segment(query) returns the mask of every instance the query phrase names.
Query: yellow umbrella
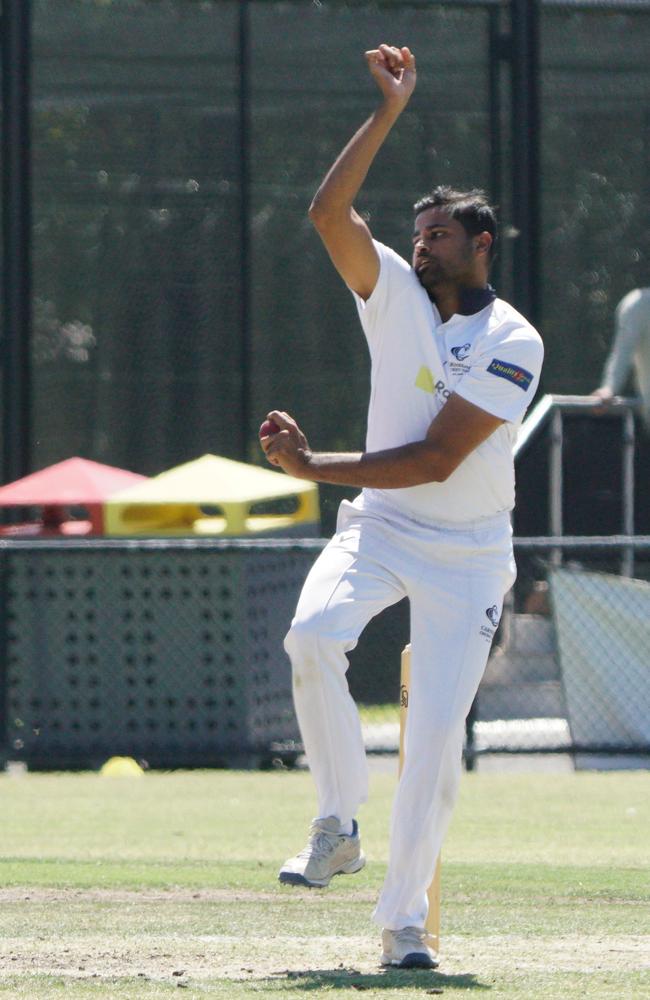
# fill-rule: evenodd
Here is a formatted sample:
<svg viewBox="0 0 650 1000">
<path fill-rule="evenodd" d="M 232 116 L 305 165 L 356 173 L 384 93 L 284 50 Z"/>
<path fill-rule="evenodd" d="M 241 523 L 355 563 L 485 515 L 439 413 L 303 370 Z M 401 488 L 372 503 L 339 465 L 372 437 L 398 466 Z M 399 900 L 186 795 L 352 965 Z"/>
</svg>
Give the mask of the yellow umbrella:
<svg viewBox="0 0 650 1000">
<path fill-rule="evenodd" d="M 315 483 L 298 479 L 267 469 L 208 454 L 166 471 L 141 483 L 112 495 L 103 508 L 106 535 L 166 535 L 209 534 L 232 536 L 265 533 L 286 533 L 299 525 L 315 534 L 319 519 L 318 489 Z"/>
</svg>

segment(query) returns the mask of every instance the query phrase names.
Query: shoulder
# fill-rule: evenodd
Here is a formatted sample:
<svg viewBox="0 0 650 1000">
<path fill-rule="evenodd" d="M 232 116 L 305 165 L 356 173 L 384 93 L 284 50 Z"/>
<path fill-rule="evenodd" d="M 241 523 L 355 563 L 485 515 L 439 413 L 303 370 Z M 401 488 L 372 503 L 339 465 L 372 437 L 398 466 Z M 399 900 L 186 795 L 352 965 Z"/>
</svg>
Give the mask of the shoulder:
<svg viewBox="0 0 650 1000">
<path fill-rule="evenodd" d="M 416 275 L 409 263 L 391 248 L 374 239 L 373 244 L 378 255 L 380 268 L 377 282 L 373 291 L 365 303 L 356 296 L 361 308 L 368 309 L 368 316 L 377 308 L 384 308 L 390 303 L 406 294 L 413 293 L 417 294 L 421 287 Z"/>
<path fill-rule="evenodd" d="M 361 297 L 351 289 L 356 303 L 361 323 L 369 341 L 374 343 L 383 338 L 387 328 L 393 327 L 395 310 L 401 310 L 406 305 L 411 306 L 423 291 L 415 274 L 409 263 L 391 248 L 373 239 L 373 243 L 379 259 L 379 274 L 375 285 L 367 300 Z"/>
<path fill-rule="evenodd" d="M 408 280 L 417 279 L 411 265 L 393 249 L 378 241 L 373 238 L 373 244 L 379 257 L 381 268 L 385 271 L 389 271 L 402 276 Z"/>
<path fill-rule="evenodd" d="M 515 309 L 503 300 L 497 299 L 473 318 L 479 325 L 470 358 L 470 366 L 455 387 L 455 391 L 468 401 L 509 423 L 520 421 L 537 388 L 544 355 L 542 339 L 534 327 Z"/>
<path fill-rule="evenodd" d="M 627 293 L 619 302 L 616 308 L 616 313 L 619 318 L 630 315 L 646 313 L 650 312 L 650 288 L 636 288 Z"/>
<path fill-rule="evenodd" d="M 511 305 L 504 300 L 497 298 L 493 302 L 489 312 L 485 333 L 486 339 L 493 343 L 512 343 L 516 342 L 527 343 L 537 347 L 543 351 L 543 341 L 538 331 L 528 320 Z"/>
</svg>

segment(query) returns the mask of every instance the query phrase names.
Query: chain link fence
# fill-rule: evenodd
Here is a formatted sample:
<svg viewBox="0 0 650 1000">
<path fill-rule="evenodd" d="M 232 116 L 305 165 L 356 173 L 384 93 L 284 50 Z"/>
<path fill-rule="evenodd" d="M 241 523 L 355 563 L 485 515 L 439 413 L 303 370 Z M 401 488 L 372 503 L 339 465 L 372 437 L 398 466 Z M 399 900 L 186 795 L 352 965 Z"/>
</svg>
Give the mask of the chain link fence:
<svg viewBox="0 0 650 1000">
<path fill-rule="evenodd" d="M 0 691 L 0 756 L 39 768 L 95 766 L 116 753 L 146 760 L 153 767 L 264 764 L 276 759 L 293 762 L 301 750 L 292 704 L 290 666 L 281 644 L 304 578 L 323 544 L 323 540 L 225 541 L 185 540 L 2 542 L 0 548 L 3 596 Z M 466 755 L 469 767 L 481 753 L 549 753 L 650 755 L 650 537 L 631 539 L 522 539 L 515 544 L 519 575 L 506 606 L 486 671 L 468 721 Z M 409 637 L 407 601 L 373 620 L 350 658 L 350 687 L 357 701 L 398 703 L 400 654 Z M 370 743 L 373 752 L 397 749 L 395 726 Z M 621 562 L 631 548 L 634 553 L 634 578 L 620 575 Z"/>
<path fill-rule="evenodd" d="M 468 757 L 487 752 L 564 752 L 607 755 L 650 755 L 650 539 L 646 537 L 627 538 L 613 536 L 597 538 L 518 539 L 515 548 L 519 576 L 507 603 L 490 659 L 468 722 Z M 634 578 L 620 574 L 632 562 Z"/>
<path fill-rule="evenodd" d="M 95 766 L 114 754 L 144 759 L 153 767 L 264 763 L 275 757 L 295 758 L 298 733 L 292 706 L 290 668 L 281 644 L 302 582 L 314 555 L 312 542 L 249 544 L 142 541 L 77 545 L 73 542 L 2 547 L 5 756 L 37 768 Z"/>
</svg>

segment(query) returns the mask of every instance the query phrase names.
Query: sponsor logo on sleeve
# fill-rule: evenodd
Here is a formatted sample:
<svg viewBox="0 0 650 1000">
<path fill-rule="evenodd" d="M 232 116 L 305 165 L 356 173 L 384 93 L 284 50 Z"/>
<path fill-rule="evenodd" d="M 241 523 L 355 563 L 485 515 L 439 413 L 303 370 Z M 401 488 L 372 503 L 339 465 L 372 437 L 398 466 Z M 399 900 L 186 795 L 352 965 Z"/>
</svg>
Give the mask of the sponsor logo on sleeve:
<svg viewBox="0 0 650 1000">
<path fill-rule="evenodd" d="M 495 376 L 503 378 L 511 382 L 516 385 L 524 391 L 528 389 L 533 379 L 533 374 L 523 368 L 501 360 L 494 358 L 486 370 Z"/>
</svg>

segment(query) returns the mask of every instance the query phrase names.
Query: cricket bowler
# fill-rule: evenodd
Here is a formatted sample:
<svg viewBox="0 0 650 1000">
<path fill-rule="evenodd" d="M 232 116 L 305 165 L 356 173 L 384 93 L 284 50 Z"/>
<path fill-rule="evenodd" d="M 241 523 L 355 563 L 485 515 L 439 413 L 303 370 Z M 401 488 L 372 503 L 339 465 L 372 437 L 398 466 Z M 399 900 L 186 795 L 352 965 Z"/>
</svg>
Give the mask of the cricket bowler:
<svg viewBox="0 0 650 1000">
<path fill-rule="evenodd" d="M 455 803 L 460 778 L 465 720 L 485 668 L 505 596 L 515 579 L 510 517 L 514 501 L 513 446 L 519 424 L 536 391 L 543 357 L 542 341 L 533 326 L 489 286 L 488 277 L 497 235 L 496 214 L 481 191 L 437 187 L 414 206 L 411 263 L 377 241 L 352 205 L 374 159 L 407 104 L 416 84 L 416 60 L 408 48 L 384 44 L 365 54 L 368 68 L 381 93 L 378 106 L 337 158 L 314 197 L 309 214 L 339 274 L 352 293 L 370 353 L 371 379 L 366 448 L 362 453 L 314 453 L 294 418 L 277 408 L 267 415 L 276 428 L 261 438 L 268 461 L 296 477 L 360 488 L 357 499 L 341 503 L 336 532 L 308 574 L 285 645 L 292 664 L 295 707 L 318 800 L 318 816 L 312 823 L 307 846 L 283 865 L 278 878 L 285 884 L 325 887 L 336 874 L 354 874 L 365 865 L 356 813 L 367 797 L 367 770 L 360 721 L 346 682 L 347 655 L 372 616 L 406 596 L 410 602 L 411 679 L 404 766 L 393 803 L 387 873 L 373 916 L 382 931 L 382 964 L 404 968 L 433 967 L 437 962 L 426 940 L 427 891 Z"/>
</svg>

